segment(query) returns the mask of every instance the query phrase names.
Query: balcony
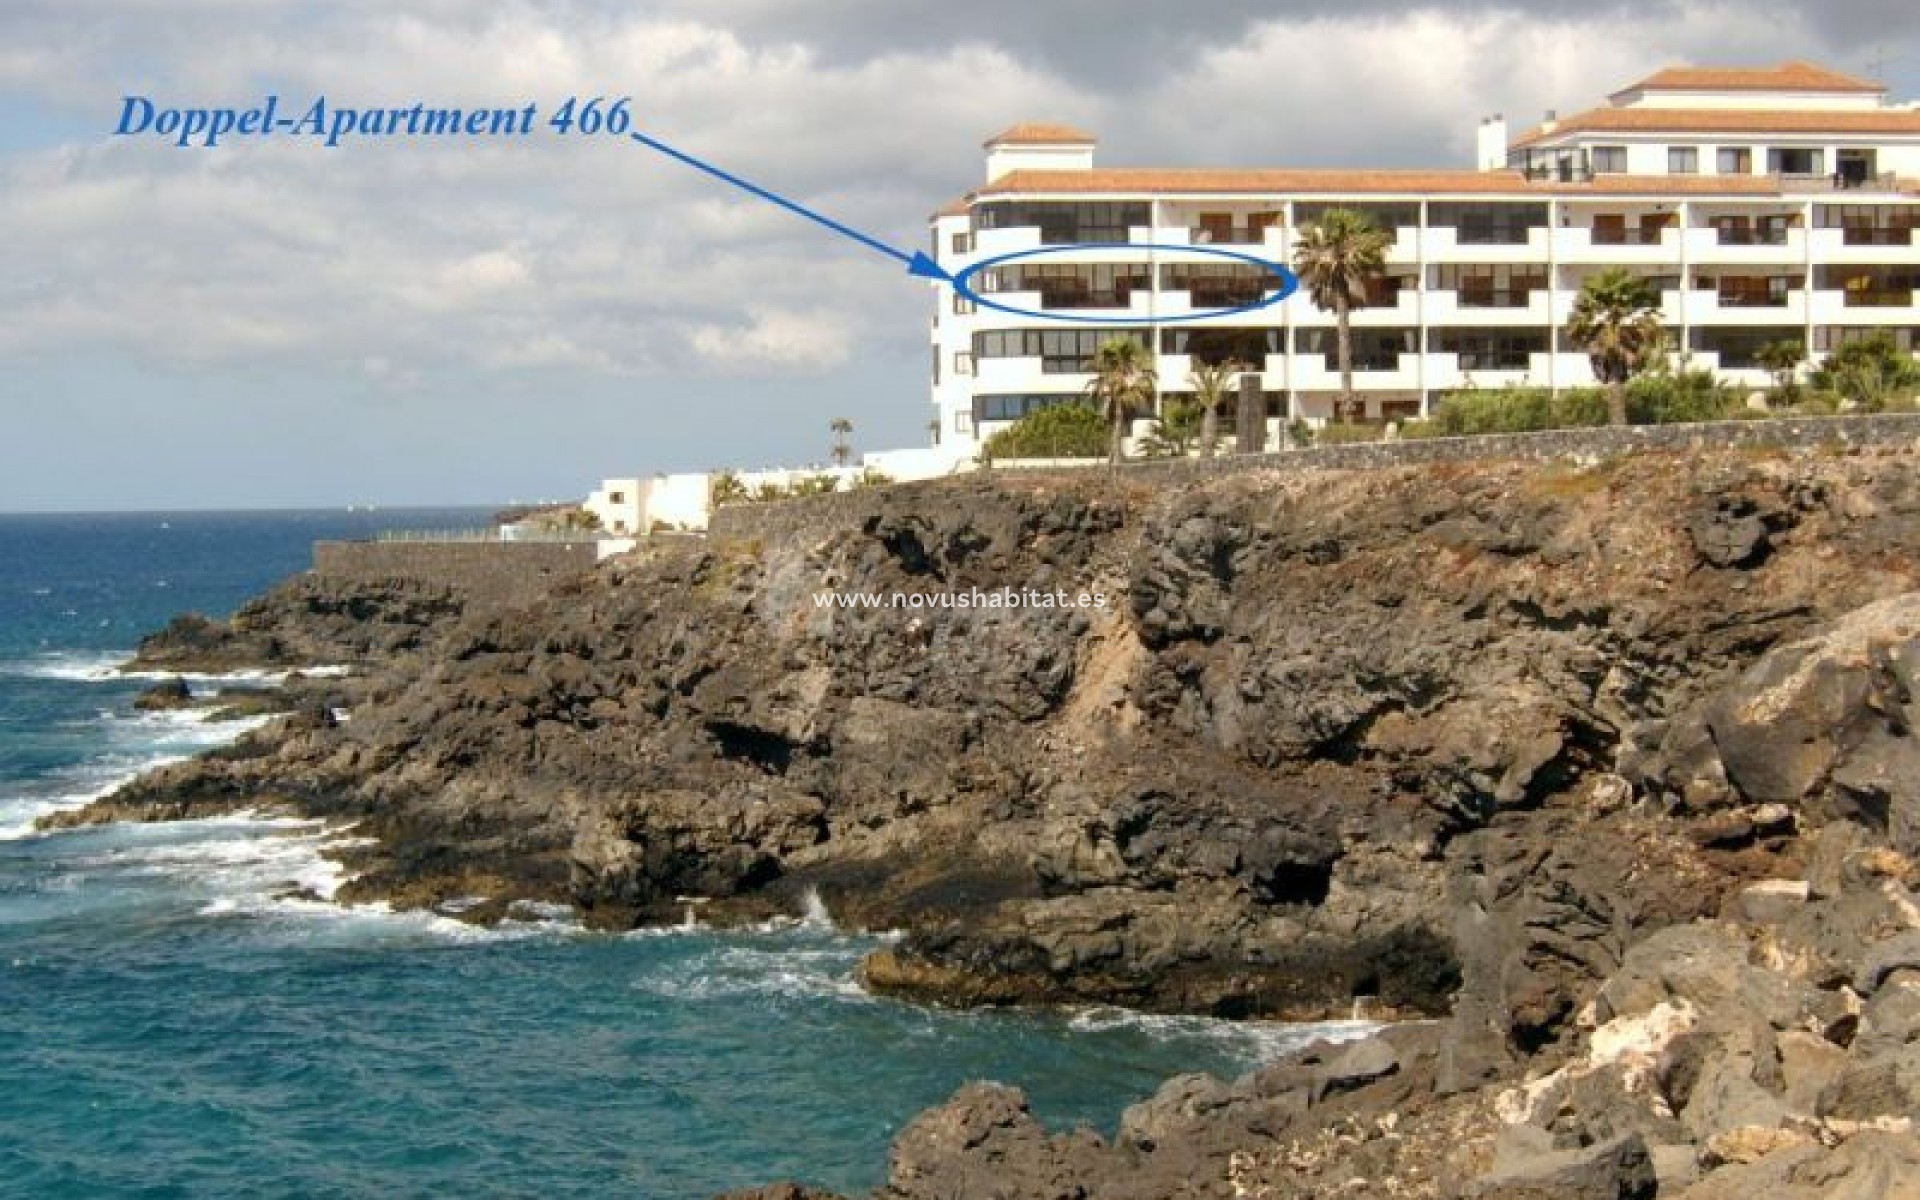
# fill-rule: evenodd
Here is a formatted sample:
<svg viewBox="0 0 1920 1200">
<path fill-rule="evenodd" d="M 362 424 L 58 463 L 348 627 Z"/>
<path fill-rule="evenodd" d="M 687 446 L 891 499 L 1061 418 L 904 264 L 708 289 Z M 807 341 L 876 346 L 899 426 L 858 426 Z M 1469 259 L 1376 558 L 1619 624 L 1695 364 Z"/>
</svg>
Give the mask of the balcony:
<svg viewBox="0 0 1920 1200">
<path fill-rule="evenodd" d="M 1915 309 L 1920 309 L 1920 291 L 1886 288 L 1852 291 L 1836 288 L 1822 288 L 1811 293 L 1812 323 L 1819 325 L 1870 325 L 1911 326 L 1917 321 Z"/>
<path fill-rule="evenodd" d="M 1881 172 L 1859 175 L 1836 172 L 1825 174 L 1779 174 L 1777 178 L 1782 191 L 1800 193 L 1853 192 L 1897 192 L 1901 190 L 1899 178 L 1895 172 Z"/>
<path fill-rule="evenodd" d="M 1746 291 L 1695 291 L 1688 300 L 1687 313 L 1690 323 L 1712 325 L 1791 325 L 1805 323 L 1807 308 L 1806 292 L 1797 289 L 1781 294 L 1758 293 Z"/>
<path fill-rule="evenodd" d="M 1545 286 L 1533 289 L 1500 289 L 1477 292 L 1460 292 L 1449 290 L 1432 290 L 1427 293 L 1424 317 L 1428 325 L 1448 325 L 1513 326 L 1542 327 L 1550 324 L 1550 296 Z"/>
<path fill-rule="evenodd" d="M 1352 322 L 1356 327 L 1373 326 L 1410 326 L 1418 323 L 1418 291 L 1410 284 L 1399 289 L 1390 301 L 1372 303 L 1351 309 Z M 1331 327 L 1337 323 L 1333 311 L 1320 309 L 1309 297 L 1295 296 L 1283 305 L 1292 324 L 1308 328 Z"/>
<path fill-rule="evenodd" d="M 1434 226 L 1425 232 L 1426 258 L 1431 262 L 1513 263 L 1545 262 L 1548 256 L 1548 243 L 1554 231 L 1542 225 L 1521 230 L 1492 230 L 1468 227 Z"/>
<path fill-rule="evenodd" d="M 1278 226 L 1203 226 L 1187 228 L 1186 233 L 1186 243 L 1193 245 L 1241 246 L 1259 246 L 1267 243 L 1267 229 Z"/>
<path fill-rule="evenodd" d="M 1617 228 L 1577 226 L 1558 228 L 1552 231 L 1555 257 L 1560 262 L 1579 264 L 1656 264 L 1676 262 L 1679 256 L 1680 234 L 1676 228 Z"/>
<path fill-rule="evenodd" d="M 1785 246 L 1788 242 L 1789 229 L 1779 227 L 1755 228 L 1722 226 L 1716 229 L 1718 246 Z"/>
<path fill-rule="evenodd" d="M 1913 229 L 1894 227 L 1827 227 L 1812 229 L 1808 235 L 1811 239 L 1811 252 L 1816 262 L 1856 264 L 1884 264 L 1899 260 L 1898 254 L 1916 246 Z M 1895 257 L 1890 257 L 1889 250 L 1895 252 Z"/>
<path fill-rule="evenodd" d="M 1358 390 L 1400 390 L 1418 388 L 1419 354 L 1412 353 L 1370 355 L 1356 352 L 1354 363 L 1354 383 Z M 1290 383 L 1296 390 L 1327 391 L 1338 390 L 1342 384 L 1336 354 L 1301 353 L 1293 357 Z"/>
<path fill-rule="evenodd" d="M 1914 245 L 1914 229 L 1909 227 L 1884 227 L 1844 226 L 1842 230 L 1842 243 L 1847 246 L 1894 246 L 1909 247 Z"/>
<path fill-rule="evenodd" d="M 1545 384 L 1548 378 L 1550 355 L 1543 353 L 1498 354 L 1433 352 L 1425 356 L 1425 387 L 1437 390 L 1462 388 L 1470 386 L 1491 387 L 1518 386 L 1524 384 Z"/>
<path fill-rule="evenodd" d="M 1777 229 L 1728 229 L 1709 226 L 1690 228 L 1685 231 L 1687 253 L 1690 260 L 1697 264 L 1753 263 L 1758 264 L 1785 264 L 1805 261 L 1806 231 L 1799 228 Z"/>
<path fill-rule="evenodd" d="M 1842 292 L 1844 308 L 1911 308 L 1915 306 L 1916 292 L 1910 289 L 1883 288 L 1867 290 L 1850 290 Z"/>
</svg>

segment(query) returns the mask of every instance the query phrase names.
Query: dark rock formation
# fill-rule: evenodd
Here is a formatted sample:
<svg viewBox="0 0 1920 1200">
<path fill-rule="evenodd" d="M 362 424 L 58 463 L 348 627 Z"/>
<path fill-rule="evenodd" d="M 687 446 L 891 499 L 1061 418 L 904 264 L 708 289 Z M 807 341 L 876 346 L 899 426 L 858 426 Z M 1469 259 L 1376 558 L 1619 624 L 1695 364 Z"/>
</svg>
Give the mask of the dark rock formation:
<svg viewBox="0 0 1920 1200">
<path fill-rule="evenodd" d="M 133 702 L 134 708 L 140 711 L 169 711 L 193 706 L 196 702 L 196 697 L 185 680 L 177 676 L 173 676 L 151 686 L 139 694 Z"/>
<path fill-rule="evenodd" d="M 1362 1048 L 1323 1048 L 1235 1083 L 1185 1078 L 1130 1115 L 1114 1141 L 1042 1131 L 1013 1094 L 973 1091 L 903 1133 L 888 1196 L 1464 1195 L 1638 1194 L 1764 1167 L 1784 1193 L 1904 1170 L 1879 1121 L 1912 1097 L 1910 982 L 1915 801 L 1914 672 L 1920 657 L 1920 457 L 1894 453 L 1648 456 L 1586 468 L 1498 463 L 1371 471 L 1229 475 L 1158 493 L 1131 479 L 980 478 L 834 499 L 845 520 L 816 540 L 648 546 L 524 611 L 462 611 L 458 598 L 417 585 L 294 581 L 224 625 L 178 624 L 145 649 L 147 662 L 356 663 L 345 724 L 312 710 L 124 789 L 75 820 L 163 818 L 268 802 L 357 821 L 372 838 L 343 897 L 425 905 L 453 895 L 567 900 L 604 926 L 679 919 L 678 896 L 703 895 L 710 920 L 757 920 L 815 888 L 845 922 L 905 932 L 863 968 L 868 986 L 915 998 L 969 1004 L 1101 1002 L 1232 1015 L 1446 1015 Z M 1005 587 L 1105 595 L 1106 607 L 826 608 L 823 590 L 982 596 Z"/>
</svg>

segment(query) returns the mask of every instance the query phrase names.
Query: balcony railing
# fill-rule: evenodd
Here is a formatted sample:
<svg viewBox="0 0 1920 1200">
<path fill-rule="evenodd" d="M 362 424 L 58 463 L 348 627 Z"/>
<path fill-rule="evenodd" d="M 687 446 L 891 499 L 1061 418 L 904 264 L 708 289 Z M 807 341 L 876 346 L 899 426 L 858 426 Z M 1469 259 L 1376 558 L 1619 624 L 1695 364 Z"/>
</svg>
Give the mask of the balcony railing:
<svg viewBox="0 0 1920 1200">
<path fill-rule="evenodd" d="M 1355 372 L 1393 372 L 1400 369 L 1400 353 L 1386 354 L 1367 353 L 1356 350 L 1353 355 L 1352 368 Z M 1339 372 L 1338 352 L 1328 352 L 1323 355 L 1326 371 L 1331 372 Z"/>
<path fill-rule="evenodd" d="M 1785 228 L 1759 228 L 1719 227 L 1717 242 L 1724 246 L 1782 246 L 1787 244 L 1789 230 Z"/>
<path fill-rule="evenodd" d="M 1779 173 L 1778 178 L 1783 191 L 1820 192 L 1858 190 L 1869 191 L 1899 191 L 1898 175 L 1892 171 L 1858 176 L 1849 176 L 1836 172 L 1827 174 L 1801 174 Z"/>
<path fill-rule="evenodd" d="M 1189 243 L 1195 245 L 1259 245 L 1264 243 L 1267 226 L 1209 226 L 1188 228 Z"/>
<path fill-rule="evenodd" d="M 1662 243 L 1663 228 L 1638 228 L 1593 226 L 1591 232 L 1591 243 L 1596 245 L 1621 246 L 1625 245 L 1656 246 Z"/>
<path fill-rule="evenodd" d="M 1526 370 L 1531 367 L 1531 353 L 1485 352 L 1457 352 L 1457 369 L 1466 372 L 1481 372 Z"/>
<path fill-rule="evenodd" d="M 1457 294 L 1457 305 L 1462 308 L 1528 308 L 1535 290 L 1544 290 L 1544 285 L 1540 288 L 1521 288 L 1480 291 L 1460 290 Z"/>
<path fill-rule="evenodd" d="M 1788 305 L 1789 297 L 1784 293 L 1772 293 L 1729 291 L 1719 291 L 1716 296 L 1719 306 L 1725 308 L 1783 308 Z"/>
<path fill-rule="evenodd" d="M 1856 291 L 1850 290 L 1844 292 L 1844 307 L 1908 307 L 1914 304 L 1916 296 L 1914 289 L 1877 289 Z"/>
<path fill-rule="evenodd" d="M 1843 243 L 1847 245 L 1866 246 L 1907 246 L 1913 244 L 1913 229 L 1904 227 L 1843 226 Z"/>
</svg>

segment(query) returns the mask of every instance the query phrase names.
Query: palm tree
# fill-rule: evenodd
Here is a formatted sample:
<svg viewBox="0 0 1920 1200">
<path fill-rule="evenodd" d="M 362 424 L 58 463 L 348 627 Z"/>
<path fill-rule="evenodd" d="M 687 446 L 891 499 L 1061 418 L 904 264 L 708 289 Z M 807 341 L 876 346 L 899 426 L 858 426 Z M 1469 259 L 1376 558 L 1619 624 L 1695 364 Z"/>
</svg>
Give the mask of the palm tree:
<svg viewBox="0 0 1920 1200">
<path fill-rule="evenodd" d="M 1150 405 L 1155 392 L 1156 378 L 1151 356 L 1144 342 L 1136 338 L 1116 335 L 1101 342 L 1092 356 L 1089 364 L 1093 377 L 1085 390 L 1110 425 L 1109 464 L 1117 464 L 1122 460 L 1128 421 L 1132 415 Z"/>
<path fill-rule="evenodd" d="M 836 464 L 843 467 L 848 464 L 852 451 L 848 438 L 854 429 L 850 420 L 844 417 L 835 417 L 830 424 L 830 431 L 836 436 L 831 449 L 831 456 Z"/>
<path fill-rule="evenodd" d="M 1659 295 L 1648 281 L 1623 268 L 1610 268 L 1588 279 L 1575 300 L 1566 329 L 1568 338 L 1587 352 L 1596 379 L 1607 387 L 1609 423 L 1621 427 L 1627 423 L 1626 392 L 1627 381 L 1656 362 L 1666 346 L 1666 335 L 1659 318 Z"/>
<path fill-rule="evenodd" d="M 1337 323 L 1337 354 L 1341 380 L 1340 414 L 1343 420 L 1354 401 L 1351 309 L 1365 304 L 1370 283 L 1384 275 L 1386 253 L 1393 240 L 1391 233 L 1376 226 L 1370 218 L 1352 209 L 1329 208 L 1301 229 L 1294 251 L 1294 265 L 1301 283 L 1317 306 L 1334 311 Z"/>
<path fill-rule="evenodd" d="M 1200 434 L 1200 455 L 1204 458 L 1214 457 L 1218 441 L 1218 411 L 1229 395 L 1236 391 L 1239 374 L 1249 368 L 1235 360 L 1230 359 L 1216 364 L 1200 364 L 1189 373 L 1188 381 L 1194 393 L 1194 399 L 1202 414 Z"/>
</svg>

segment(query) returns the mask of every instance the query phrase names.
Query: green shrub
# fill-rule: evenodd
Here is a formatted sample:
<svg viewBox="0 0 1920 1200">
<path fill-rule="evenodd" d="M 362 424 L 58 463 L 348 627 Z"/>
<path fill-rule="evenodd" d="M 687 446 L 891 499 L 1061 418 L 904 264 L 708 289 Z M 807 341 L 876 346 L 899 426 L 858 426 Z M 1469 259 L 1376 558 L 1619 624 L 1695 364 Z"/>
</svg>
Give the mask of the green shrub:
<svg viewBox="0 0 1920 1200">
<path fill-rule="evenodd" d="M 1329 422 L 1317 431 L 1316 444 L 1323 446 L 1343 445 L 1381 441 L 1384 436 L 1384 427 L 1375 425 L 1355 423 L 1337 423 Z"/>
<path fill-rule="evenodd" d="M 1595 388 L 1572 389 L 1555 396 L 1548 389 L 1536 387 L 1514 387 L 1453 393 L 1443 398 L 1430 419 L 1433 436 L 1464 436 L 1528 432 L 1606 424 L 1605 393 Z"/>
<path fill-rule="evenodd" d="M 788 488 L 788 494 L 797 497 L 833 493 L 839 489 L 839 478 L 832 474 L 823 473 L 815 475 L 798 477 L 792 480 Z"/>
<path fill-rule="evenodd" d="M 1629 421 L 1634 424 L 1684 423 L 1723 420 L 1738 410 L 1745 410 L 1744 394 L 1734 388 L 1721 384 L 1709 370 L 1695 369 L 1676 373 L 1661 371 L 1643 375 L 1628 384 L 1627 407 Z"/>
<path fill-rule="evenodd" d="M 1185 457 L 1194 446 L 1198 437 L 1202 414 L 1202 408 L 1193 400 L 1170 397 L 1164 401 L 1161 414 L 1156 418 L 1150 431 L 1142 441 L 1142 451 L 1148 458 Z"/>
<path fill-rule="evenodd" d="M 1889 331 L 1877 331 L 1868 337 L 1848 343 L 1830 353 L 1812 374 L 1811 381 L 1816 390 L 1835 393 L 1841 400 L 1850 402 L 1859 410 L 1869 412 L 1885 411 L 1891 406 L 1904 408 L 1920 389 L 1920 364 L 1911 353 L 1900 349 Z"/>
<path fill-rule="evenodd" d="M 1055 405 L 1030 413 L 988 438 L 984 450 L 989 459 L 1052 458 L 1103 458 L 1107 456 L 1110 429 L 1100 414 L 1086 404 L 1074 402 Z"/>
<path fill-rule="evenodd" d="M 745 501 L 750 499 L 747 489 L 736 473 L 730 470 L 723 470 L 713 475 L 709 482 L 709 504 L 711 508 L 717 508 L 728 503 Z"/>
<path fill-rule="evenodd" d="M 1444 436 L 1436 422 L 1428 418 L 1418 418 L 1403 421 L 1399 428 L 1399 437 L 1403 440 L 1420 440 Z"/>
<path fill-rule="evenodd" d="M 1287 424 L 1286 431 L 1289 445 L 1299 448 L 1309 448 L 1315 444 L 1315 430 L 1303 419 L 1296 417 Z"/>
</svg>

